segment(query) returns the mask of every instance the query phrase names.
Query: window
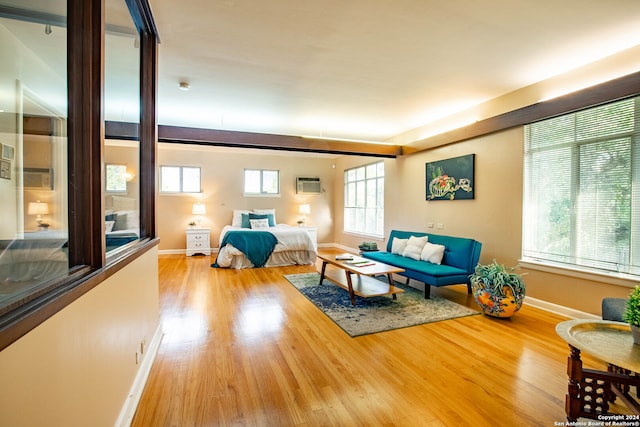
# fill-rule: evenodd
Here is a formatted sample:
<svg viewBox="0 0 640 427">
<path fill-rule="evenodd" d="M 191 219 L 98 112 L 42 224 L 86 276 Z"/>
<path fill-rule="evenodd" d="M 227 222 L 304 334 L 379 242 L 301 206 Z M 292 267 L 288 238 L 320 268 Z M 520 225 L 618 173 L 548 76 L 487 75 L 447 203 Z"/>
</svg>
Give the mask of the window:
<svg viewBox="0 0 640 427">
<path fill-rule="evenodd" d="M 360 233 L 377 236 L 384 236 L 384 161 L 375 163 L 351 169 L 345 170 L 344 177 L 344 193 L 345 197 L 344 212 L 344 231 Z"/>
<path fill-rule="evenodd" d="M 547 262 L 573 267 L 588 268 L 640 275 L 640 183 L 640 98 L 632 98 L 553 118 L 526 126 L 524 178 L 523 257 L 529 260 Z"/>
<path fill-rule="evenodd" d="M 279 187 L 279 170 L 266 170 L 244 169 L 244 195 L 280 195 Z"/>
<path fill-rule="evenodd" d="M 126 165 L 114 164 L 106 164 L 106 192 L 126 192 L 127 188 L 127 174 Z"/>
<path fill-rule="evenodd" d="M 29 8 L 3 7 L 0 19 L 5 67 L 0 75 L 0 84 L 16 89 L 3 95 L 3 103 L 16 106 L 11 112 L 12 120 L 1 120 L 2 148 L 2 175 L 0 179 L 2 222 L 0 226 L 0 282 L 12 284 L 0 297 L 0 351 L 6 347 L 157 244 L 155 232 L 155 164 L 156 130 L 155 82 L 157 34 L 147 1 L 127 2 L 109 0 L 100 9 L 90 0 L 50 0 L 41 6 L 29 1 Z M 101 212 L 104 203 L 105 159 L 102 153 L 103 142 L 98 129 L 105 124 L 102 105 L 108 104 L 105 95 L 117 97 L 117 116 L 121 117 L 123 103 L 119 93 L 112 94 L 109 88 L 103 89 L 106 78 L 113 70 L 118 72 L 118 88 L 125 87 L 137 106 L 133 116 L 141 118 L 135 127 L 139 137 L 140 170 L 146 184 L 138 191 L 142 202 L 139 241 L 131 245 L 115 259 L 108 260 L 107 249 L 99 247 L 106 221 Z M 120 46 L 131 45 L 130 54 L 120 62 L 111 62 L 112 42 Z M 119 39 L 104 34 L 105 27 L 117 30 Z M 139 34 L 139 49 L 130 42 L 134 34 Z M 95 66 L 106 54 L 105 69 Z M 41 33 L 43 38 L 30 36 Z M 42 31 L 44 21 L 47 32 Z"/>
<path fill-rule="evenodd" d="M 201 193 L 201 167 L 160 166 L 160 192 L 169 193 Z"/>
</svg>

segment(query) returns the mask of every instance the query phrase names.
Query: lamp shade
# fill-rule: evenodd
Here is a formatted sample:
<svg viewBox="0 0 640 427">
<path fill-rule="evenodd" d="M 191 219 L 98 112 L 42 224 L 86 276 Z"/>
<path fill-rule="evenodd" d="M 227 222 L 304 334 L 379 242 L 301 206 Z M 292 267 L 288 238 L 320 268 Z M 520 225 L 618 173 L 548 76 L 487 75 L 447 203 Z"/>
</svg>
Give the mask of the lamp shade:
<svg viewBox="0 0 640 427">
<path fill-rule="evenodd" d="M 200 203 L 194 203 L 192 209 L 192 214 L 195 215 L 205 215 L 206 213 L 206 208 L 204 204 Z"/>
<path fill-rule="evenodd" d="M 310 205 L 308 204 L 300 204 L 299 207 L 299 213 L 302 214 L 310 214 Z"/>
<path fill-rule="evenodd" d="M 38 202 L 30 202 L 28 206 L 28 214 L 31 215 L 46 215 L 49 213 L 49 209 L 48 203 L 44 202 L 36 201 Z"/>
</svg>

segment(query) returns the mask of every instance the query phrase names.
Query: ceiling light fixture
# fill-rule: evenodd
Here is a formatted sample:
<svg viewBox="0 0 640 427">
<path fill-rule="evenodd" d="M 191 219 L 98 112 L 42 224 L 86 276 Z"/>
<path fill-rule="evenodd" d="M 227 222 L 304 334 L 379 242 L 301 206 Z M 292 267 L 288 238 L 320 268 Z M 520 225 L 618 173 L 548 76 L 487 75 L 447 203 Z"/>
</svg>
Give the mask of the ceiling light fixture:
<svg viewBox="0 0 640 427">
<path fill-rule="evenodd" d="M 186 82 L 181 82 L 183 81 L 179 82 L 179 89 L 180 89 L 184 91 L 188 91 L 190 88 L 190 84 Z"/>
</svg>

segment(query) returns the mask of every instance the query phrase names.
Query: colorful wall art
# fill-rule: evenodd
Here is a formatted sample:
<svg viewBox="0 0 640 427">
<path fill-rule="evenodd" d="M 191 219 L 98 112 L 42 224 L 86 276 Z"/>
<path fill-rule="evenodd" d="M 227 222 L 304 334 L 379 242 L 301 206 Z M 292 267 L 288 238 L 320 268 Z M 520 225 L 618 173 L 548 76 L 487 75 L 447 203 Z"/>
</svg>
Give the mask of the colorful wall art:
<svg viewBox="0 0 640 427">
<path fill-rule="evenodd" d="M 426 200 L 455 200 L 474 199 L 474 166 L 475 154 L 469 154 L 464 156 L 426 163 Z"/>
</svg>

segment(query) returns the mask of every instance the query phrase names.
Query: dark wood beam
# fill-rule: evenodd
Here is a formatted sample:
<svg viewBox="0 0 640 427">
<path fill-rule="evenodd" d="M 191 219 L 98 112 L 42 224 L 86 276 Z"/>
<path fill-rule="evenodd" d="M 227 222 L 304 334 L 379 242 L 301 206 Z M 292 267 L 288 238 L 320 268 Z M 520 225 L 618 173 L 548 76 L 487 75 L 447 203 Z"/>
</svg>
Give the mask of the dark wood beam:
<svg viewBox="0 0 640 427">
<path fill-rule="evenodd" d="M 541 102 L 476 122 L 476 123 L 434 136 L 422 140 L 403 147 L 403 154 L 410 154 L 453 143 L 462 141 L 534 122 L 586 108 L 626 98 L 640 94 L 640 71 L 632 74 L 625 76 L 556 98 Z"/>
<path fill-rule="evenodd" d="M 380 144 L 328 139 L 283 135 L 219 130 L 174 126 L 158 125 L 158 141 L 163 142 L 189 144 L 264 149 L 311 152 L 394 158 L 401 154 L 401 147 L 397 145 Z M 115 122 L 106 122 L 106 137 L 110 139 L 119 139 L 134 140 L 138 138 L 137 125 L 133 123 Z"/>
</svg>

